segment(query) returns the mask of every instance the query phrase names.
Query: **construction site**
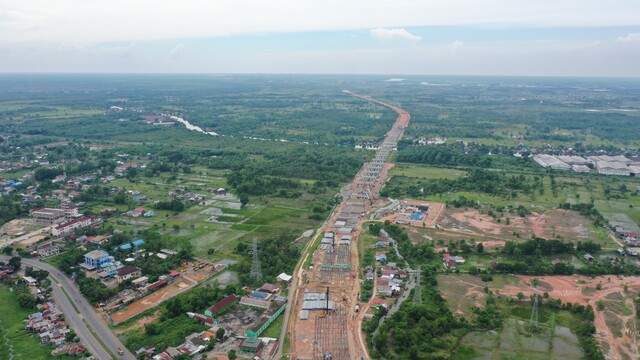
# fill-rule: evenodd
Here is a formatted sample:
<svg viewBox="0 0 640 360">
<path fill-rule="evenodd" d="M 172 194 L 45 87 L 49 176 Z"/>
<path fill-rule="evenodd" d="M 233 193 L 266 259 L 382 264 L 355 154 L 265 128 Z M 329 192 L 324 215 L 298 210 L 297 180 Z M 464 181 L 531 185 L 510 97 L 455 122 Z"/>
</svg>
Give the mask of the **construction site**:
<svg viewBox="0 0 640 360">
<path fill-rule="evenodd" d="M 358 278 L 358 253 L 356 244 L 367 214 L 376 207 L 380 189 L 383 184 L 390 166 L 386 162 L 391 151 L 395 149 L 411 117 L 404 109 L 344 90 L 344 93 L 391 108 L 398 114 L 397 119 L 371 161 L 365 163 L 352 182 L 345 186 L 340 192 L 341 202 L 319 234 L 311 243 L 320 242 L 313 253 L 305 252 L 302 259 L 310 257 L 311 261 L 308 268 L 297 267 L 295 275 L 295 281 L 292 289 L 294 293 L 289 325 L 291 344 L 290 354 L 292 359 L 341 360 L 368 358 L 366 346 L 361 333 L 349 330 L 361 328 L 355 323 L 361 319 L 356 314 L 360 297 L 360 284 Z M 308 247 L 307 252 L 314 247 Z"/>
</svg>

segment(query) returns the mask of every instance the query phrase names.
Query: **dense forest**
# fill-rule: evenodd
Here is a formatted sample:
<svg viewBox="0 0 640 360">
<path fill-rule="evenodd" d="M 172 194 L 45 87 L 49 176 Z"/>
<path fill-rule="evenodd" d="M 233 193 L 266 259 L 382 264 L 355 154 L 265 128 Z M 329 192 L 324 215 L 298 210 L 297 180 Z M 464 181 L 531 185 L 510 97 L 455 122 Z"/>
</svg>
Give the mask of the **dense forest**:
<svg viewBox="0 0 640 360">
<path fill-rule="evenodd" d="M 444 145 L 440 146 L 410 146 L 403 148 L 399 148 L 397 162 L 403 162 L 423 164 L 433 165 L 464 166 L 484 168 L 490 168 L 494 160 L 485 154 L 475 153 L 466 153 L 462 150 L 457 148 L 452 145 Z"/>
</svg>

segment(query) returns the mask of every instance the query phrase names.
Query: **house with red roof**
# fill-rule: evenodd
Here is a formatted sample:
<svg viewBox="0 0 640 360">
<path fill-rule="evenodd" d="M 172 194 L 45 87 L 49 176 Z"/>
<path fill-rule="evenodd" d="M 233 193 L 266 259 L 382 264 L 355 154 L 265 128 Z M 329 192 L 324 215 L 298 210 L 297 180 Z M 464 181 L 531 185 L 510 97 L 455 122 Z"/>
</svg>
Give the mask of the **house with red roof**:
<svg viewBox="0 0 640 360">
<path fill-rule="evenodd" d="M 386 300 L 379 298 L 374 299 L 370 300 L 369 304 L 375 307 L 379 306 L 383 306 L 384 308 L 388 308 L 388 303 Z"/>
<path fill-rule="evenodd" d="M 240 299 L 234 294 L 233 294 L 226 297 L 217 303 L 206 310 L 205 311 L 205 315 L 212 317 L 221 312 L 234 305 L 239 302 Z"/>
<path fill-rule="evenodd" d="M 258 290 L 262 292 L 275 294 L 276 293 L 280 290 L 276 285 L 268 283 L 266 283 L 262 285 Z"/>
<path fill-rule="evenodd" d="M 94 222 L 95 217 L 91 216 L 84 216 L 84 217 L 64 223 L 57 226 L 52 229 L 52 234 L 55 236 L 64 235 L 69 233 L 77 229 L 89 226 Z"/>
</svg>

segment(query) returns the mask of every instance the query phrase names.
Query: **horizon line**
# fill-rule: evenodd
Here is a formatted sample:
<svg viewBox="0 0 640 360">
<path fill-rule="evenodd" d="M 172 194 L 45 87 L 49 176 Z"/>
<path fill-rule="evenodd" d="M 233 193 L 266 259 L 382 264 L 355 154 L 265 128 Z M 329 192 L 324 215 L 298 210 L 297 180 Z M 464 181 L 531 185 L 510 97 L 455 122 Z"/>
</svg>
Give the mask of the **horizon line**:
<svg viewBox="0 0 640 360">
<path fill-rule="evenodd" d="M 272 72 L 85 72 L 63 71 L 43 71 L 41 72 L 27 71 L 8 72 L 0 71 L 0 76 L 9 75 L 157 75 L 211 75 L 220 76 L 243 75 L 274 75 L 297 76 L 408 76 L 460 77 L 495 77 L 514 78 L 518 77 L 533 78 L 580 78 L 603 79 L 617 79 L 640 80 L 640 75 L 630 75 L 626 76 L 614 75 L 550 75 L 500 74 L 450 74 L 410 73 L 336 73 L 312 72 L 306 73 L 302 72 L 298 73 Z"/>
</svg>

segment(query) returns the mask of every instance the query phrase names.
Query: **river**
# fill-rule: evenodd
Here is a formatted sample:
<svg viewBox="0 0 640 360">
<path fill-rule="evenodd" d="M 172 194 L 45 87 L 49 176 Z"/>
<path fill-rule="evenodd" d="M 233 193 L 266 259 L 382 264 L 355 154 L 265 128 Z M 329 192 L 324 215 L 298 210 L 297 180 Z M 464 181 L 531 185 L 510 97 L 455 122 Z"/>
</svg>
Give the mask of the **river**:
<svg viewBox="0 0 640 360">
<path fill-rule="evenodd" d="M 163 116 L 168 116 L 170 119 L 178 122 L 184 125 L 188 130 L 192 131 L 196 131 L 205 134 L 213 136 L 218 136 L 219 134 L 215 132 L 211 131 L 212 132 L 208 132 L 204 130 L 200 127 L 192 124 L 186 120 L 182 118 L 176 116 L 170 115 L 165 115 Z"/>
</svg>

